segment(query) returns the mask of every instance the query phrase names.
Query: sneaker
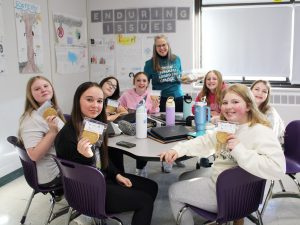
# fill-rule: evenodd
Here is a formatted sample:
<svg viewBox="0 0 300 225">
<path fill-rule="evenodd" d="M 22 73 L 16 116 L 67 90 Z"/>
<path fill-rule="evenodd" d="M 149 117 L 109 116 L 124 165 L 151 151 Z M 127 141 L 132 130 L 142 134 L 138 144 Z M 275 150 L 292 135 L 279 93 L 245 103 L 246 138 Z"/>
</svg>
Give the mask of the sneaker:
<svg viewBox="0 0 300 225">
<path fill-rule="evenodd" d="M 139 176 L 146 177 L 147 179 L 148 176 L 146 166 L 142 169 L 136 169 L 136 173 L 135 174 Z"/>
<path fill-rule="evenodd" d="M 83 215 L 81 215 L 77 217 L 72 221 L 71 221 L 70 225 L 92 225 L 93 223 L 93 219 L 90 217 Z"/>
<path fill-rule="evenodd" d="M 185 164 L 181 161 L 175 161 L 175 162 L 177 166 L 177 167 L 184 168 L 185 166 Z"/>
<path fill-rule="evenodd" d="M 174 164 L 164 163 L 163 168 L 163 172 L 166 173 L 171 173 L 173 165 Z"/>
</svg>

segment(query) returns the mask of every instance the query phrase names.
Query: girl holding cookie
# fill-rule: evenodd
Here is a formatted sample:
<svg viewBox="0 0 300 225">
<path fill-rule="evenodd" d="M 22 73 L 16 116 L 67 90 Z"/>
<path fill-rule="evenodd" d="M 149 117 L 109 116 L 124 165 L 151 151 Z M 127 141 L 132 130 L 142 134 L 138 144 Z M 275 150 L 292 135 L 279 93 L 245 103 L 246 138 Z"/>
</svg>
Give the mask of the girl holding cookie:
<svg viewBox="0 0 300 225">
<path fill-rule="evenodd" d="M 159 112 L 159 98 L 152 98 L 149 93 L 147 89 L 149 85 L 149 80 L 146 74 L 142 72 L 139 72 L 135 74 L 133 78 L 133 82 L 134 88 L 129 90 L 125 91 L 119 99 L 120 105 L 126 108 L 131 112 L 135 112 L 136 109 L 139 102 L 145 99 L 147 111 L 149 113 L 155 113 Z M 147 161 L 140 160 L 136 160 L 136 175 L 147 177 L 147 173 L 146 168 Z"/>
<path fill-rule="evenodd" d="M 121 174 L 109 160 L 107 146 L 107 135 L 104 134 L 102 143 L 100 147 L 95 146 L 91 147 L 91 144 L 88 138 L 80 138 L 80 132 L 84 118 L 94 119 L 106 124 L 106 113 L 103 109 L 104 100 L 105 100 L 104 94 L 100 87 L 97 83 L 89 82 L 85 82 L 78 87 L 75 93 L 73 101 L 73 106 L 71 114 L 71 120 L 68 121 L 58 134 L 55 141 L 55 146 L 58 157 L 78 163 L 86 165 L 99 167 L 106 179 L 106 213 L 116 213 L 134 211 L 131 225 L 138 225 L 143 224 L 150 225 L 152 216 L 154 202 L 157 194 L 158 188 L 157 184 L 153 181 L 146 178 L 137 176 L 130 174 Z M 95 156 L 99 155 L 100 159 Z M 93 154 L 89 153 L 93 150 Z"/>
<path fill-rule="evenodd" d="M 31 160 L 36 161 L 38 180 L 39 184 L 46 187 L 60 183 L 59 170 L 55 162 L 52 158 L 50 154 L 55 154 L 54 144 L 54 140 L 59 130 L 58 123 L 64 121 L 64 117 L 58 109 L 58 105 L 54 90 L 52 85 L 48 79 L 42 76 L 35 76 L 30 79 L 27 84 L 26 91 L 25 109 L 20 119 L 19 138 L 24 145 Z M 37 110 L 47 101 L 51 101 L 52 107 L 44 111 L 43 115 L 40 115 Z"/>
<path fill-rule="evenodd" d="M 235 133 L 228 136 L 225 143 L 226 148 L 219 149 L 223 144 L 218 143 L 216 131 L 176 145 L 172 149 L 161 154 L 161 160 L 171 163 L 179 157 L 186 155 L 189 156 L 206 156 L 215 153 L 216 157 L 212 169 L 212 173 L 211 177 L 202 177 L 176 182 L 169 189 L 169 195 L 172 211 L 175 219 L 180 209 L 187 203 L 217 213 L 216 182 L 219 174 L 225 170 L 237 166 L 239 166 L 252 174 L 265 179 L 279 179 L 285 172 L 285 158 L 278 140 L 270 127 L 268 122 L 256 106 L 255 101 L 251 92 L 246 85 L 239 84 L 235 84 L 224 90 L 221 99 L 221 110 L 220 119 L 238 124 Z M 186 211 L 183 215 L 181 224 L 190 225 L 194 224 L 193 218 L 190 211 Z M 243 218 L 234 222 L 234 224 L 243 224 Z M 224 150 L 227 152 L 225 155 Z"/>
</svg>

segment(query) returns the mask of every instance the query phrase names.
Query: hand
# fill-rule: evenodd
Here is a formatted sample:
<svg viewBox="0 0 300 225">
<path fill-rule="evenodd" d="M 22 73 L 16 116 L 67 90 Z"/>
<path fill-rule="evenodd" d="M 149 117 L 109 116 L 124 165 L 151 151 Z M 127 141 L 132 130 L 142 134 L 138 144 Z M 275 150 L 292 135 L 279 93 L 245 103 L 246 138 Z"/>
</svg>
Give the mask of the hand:
<svg viewBox="0 0 300 225">
<path fill-rule="evenodd" d="M 130 187 L 128 188 L 132 187 L 132 183 L 131 183 L 130 179 L 129 179 L 125 177 L 120 174 L 119 173 L 116 177 L 116 179 L 118 182 L 119 183 L 124 186 L 126 187 Z"/>
<path fill-rule="evenodd" d="M 237 139 L 237 138 L 235 134 L 230 134 L 228 137 L 227 143 L 227 147 L 231 152 L 236 146 L 237 145 L 241 142 Z"/>
<path fill-rule="evenodd" d="M 174 162 L 178 157 L 178 153 L 174 150 L 170 149 L 172 150 L 170 150 L 166 152 L 164 152 L 159 155 L 160 157 L 160 161 L 164 161 L 163 160 L 170 164 Z"/>
<path fill-rule="evenodd" d="M 82 155 L 88 158 L 91 158 L 93 155 L 93 153 L 91 149 L 91 145 L 89 140 L 85 138 L 81 138 L 78 142 L 77 147 L 78 152 Z"/>
<path fill-rule="evenodd" d="M 204 75 L 198 74 L 184 74 L 183 76 L 182 74 L 181 81 L 181 82 L 185 84 L 189 84 L 193 82 L 195 82 L 199 80 L 202 80 L 204 77 Z"/>
<path fill-rule="evenodd" d="M 56 134 L 57 134 L 59 130 L 58 128 L 57 119 L 56 121 L 56 116 L 48 116 L 46 119 L 46 121 L 49 127 L 49 132 Z"/>
<path fill-rule="evenodd" d="M 160 103 L 160 102 L 159 98 L 151 98 L 152 105 L 152 109 L 154 109 L 154 110 L 159 107 Z"/>
<path fill-rule="evenodd" d="M 121 106 L 120 105 L 117 109 L 117 114 L 119 115 L 123 115 L 128 114 L 128 112 L 125 107 Z"/>
</svg>

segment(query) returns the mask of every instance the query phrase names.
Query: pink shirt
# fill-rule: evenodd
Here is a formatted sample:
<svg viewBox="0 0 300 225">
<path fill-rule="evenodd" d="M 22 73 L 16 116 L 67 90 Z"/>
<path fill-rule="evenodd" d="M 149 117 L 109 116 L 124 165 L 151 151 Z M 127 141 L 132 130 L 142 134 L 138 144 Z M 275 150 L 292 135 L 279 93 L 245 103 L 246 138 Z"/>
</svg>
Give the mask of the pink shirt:
<svg viewBox="0 0 300 225">
<path fill-rule="evenodd" d="M 146 104 L 147 112 L 150 113 L 155 113 L 159 112 L 159 108 L 158 106 L 155 110 L 154 108 L 153 110 L 152 103 L 148 90 L 142 95 L 138 95 L 135 91 L 135 89 L 131 89 L 124 91 L 124 92 L 119 99 L 120 105 L 128 109 L 135 110 L 136 110 L 138 104 L 146 95 Z"/>
</svg>

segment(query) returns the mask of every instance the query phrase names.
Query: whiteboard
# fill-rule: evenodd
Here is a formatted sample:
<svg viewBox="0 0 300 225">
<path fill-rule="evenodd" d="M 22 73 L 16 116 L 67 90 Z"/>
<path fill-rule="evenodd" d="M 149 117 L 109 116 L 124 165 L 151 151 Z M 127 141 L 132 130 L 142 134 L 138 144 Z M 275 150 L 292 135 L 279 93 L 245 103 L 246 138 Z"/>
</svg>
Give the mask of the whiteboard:
<svg viewBox="0 0 300 225">
<path fill-rule="evenodd" d="M 86 3 L 88 3 L 88 38 L 93 40 L 94 44 L 89 43 L 91 61 L 90 68 L 91 80 L 98 82 L 106 76 L 111 75 L 117 76 L 121 84 L 122 90 L 132 87 L 132 80 L 129 76 L 130 73 L 135 73 L 139 71 L 143 71 L 145 61 L 152 57 L 154 38 L 157 35 L 163 33 L 167 36 L 173 53 L 181 57 L 182 69 L 186 71 L 192 70 L 194 58 L 193 50 L 194 34 L 193 29 L 194 7 L 194 0 L 154 0 L 150 1 L 130 0 L 113 0 L 115 1 L 105 0 L 101 1 L 97 0 L 91 0 Z M 122 27 L 122 23 L 127 22 L 122 15 L 127 15 L 126 12 L 133 13 L 142 9 L 151 10 L 155 9 L 162 10 L 163 16 L 166 15 L 164 10 L 175 9 L 177 13 L 174 24 L 175 26 L 175 32 L 152 32 L 144 33 L 138 32 L 128 33 L 126 29 Z M 178 10 L 181 8 L 189 8 L 189 20 L 182 19 L 178 20 Z M 119 29 L 111 30 L 105 27 L 103 23 L 110 23 L 104 20 L 108 20 L 115 25 L 120 24 Z M 114 11 L 114 17 L 109 18 L 108 14 L 103 14 L 107 12 Z M 158 18 L 156 21 L 164 23 L 169 20 Z M 151 14 L 151 22 L 155 21 L 152 17 L 156 15 Z M 113 31 L 113 35 L 108 33 Z M 102 64 L 98 64 L 100 59 Z"/>
<path fill-rule="evenodd" d="M 220 71 L 226 76 L 260 76 L 287 77 L 290 73 L 290 57 L 292 25 L 292 7 L 289 5 L 278 5 L 276 6 L 267 6 L 255 7 L 251 6 L 243 7 L 213 7 L 203 8 L 202 22 L 203 50 L 202 67 L 207 70 L 216 69 Z"/>
<path fill-rule="evenodd" d="M 294 35 L 293 44 L 294 42 L 293 63 L 292 76 L 290 79 L 292 84 L 300 84 L 300 42 L 300 4 L 296 4 L 298 5 L 295 5 L 295 16 L 294 31 Z"/>
</svg>

